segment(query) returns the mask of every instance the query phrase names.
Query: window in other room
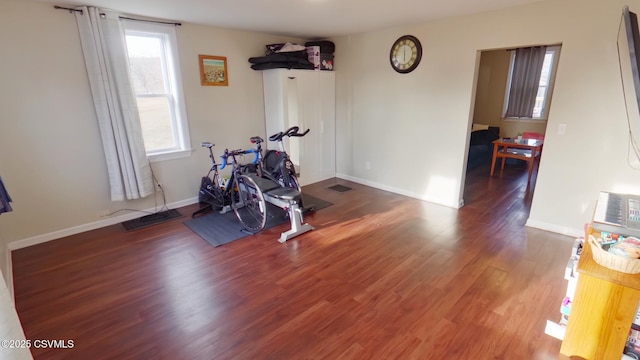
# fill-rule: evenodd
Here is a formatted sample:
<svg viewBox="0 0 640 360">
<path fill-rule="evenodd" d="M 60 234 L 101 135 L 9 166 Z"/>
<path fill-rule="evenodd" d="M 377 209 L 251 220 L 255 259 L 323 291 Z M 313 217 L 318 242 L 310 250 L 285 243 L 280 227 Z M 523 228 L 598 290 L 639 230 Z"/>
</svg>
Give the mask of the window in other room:
<svg viewBox="0 0 640 360">
<path fill-rule="evenodd" d="M 519 120 L 546 120 L 548 116 L 549 108 L 551 100 L 555 78 L 561 47 L 560 45 L 547 46 L 545 55 L 539 80 L 537 83 L 537 92 L 532 117 L 504 117 L 508 119 Z M 506 113 L 509 100 L 509 96 L 511 88 L 515 58 L 515 51 L 511 51 L 511 56 L 508 81 L 504 102 L 503 115 Z"/>
<path fill-rule="evenodd" d="M 151 161 L 170 159 L 190 155 L 190 145 L 187 120 L 178 63 L 176 39 L 174 26 L 140 22 L 136 21 L 125 21 L 124 25 L 130 70 L 129 74 L 136 98 L 146 152 Z"/>
</svg>

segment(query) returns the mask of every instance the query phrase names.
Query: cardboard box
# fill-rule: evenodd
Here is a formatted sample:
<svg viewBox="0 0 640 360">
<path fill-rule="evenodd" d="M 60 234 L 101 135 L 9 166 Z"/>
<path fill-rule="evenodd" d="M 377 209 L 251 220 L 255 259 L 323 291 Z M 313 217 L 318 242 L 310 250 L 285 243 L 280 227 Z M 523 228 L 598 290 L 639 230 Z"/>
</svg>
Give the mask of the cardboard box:
<svg viewBox="0 0 640 360">
<path fill-rule="evenodd" d="M 307 49 L 306 50 L 309 62 L 314 63 L 314 67 L 317 71 L 320 67 L 320 61 L 321 63 L 320 54 L 320 47 L 318 46 L 309 46 L 305 48 Z"/>
</svg>

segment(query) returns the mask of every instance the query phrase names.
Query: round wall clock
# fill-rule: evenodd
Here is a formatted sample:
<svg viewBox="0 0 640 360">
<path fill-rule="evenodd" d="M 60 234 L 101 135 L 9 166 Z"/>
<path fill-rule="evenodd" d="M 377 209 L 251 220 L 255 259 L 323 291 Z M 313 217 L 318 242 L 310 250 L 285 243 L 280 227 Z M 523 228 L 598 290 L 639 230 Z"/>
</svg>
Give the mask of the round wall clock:
<svg viewBox="0 0 640 360">
<path fill-rule="evenodd" d="M 390 62 L 393 69 L 400 73 L 408 73 L 414 70 L 420 62 L 422 55 L 422 47 L 418 39 L 411 35 L 404 35 L 396 40 L 391 48 L 390 55 Z"/>
</svg>

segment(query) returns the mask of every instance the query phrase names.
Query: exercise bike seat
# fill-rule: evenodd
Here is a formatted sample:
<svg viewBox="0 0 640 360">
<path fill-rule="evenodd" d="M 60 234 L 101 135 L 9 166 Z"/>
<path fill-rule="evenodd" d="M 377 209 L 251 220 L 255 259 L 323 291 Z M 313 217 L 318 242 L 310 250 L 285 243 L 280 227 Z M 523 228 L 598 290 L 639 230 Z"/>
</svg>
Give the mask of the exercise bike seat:
<svg viewBox="0 0 640 360">
<path fill-rule="evenodd" d="M 272 190 L 280 187 L 280 185 L 272 180 L 260 177 L 255 174 L 247 174 L 245 175 L 249 177 L 253 180 L 263 193 L 271 192 Z"/>
<path fill-rule="evenodd" d="M 301 192 L 295 189 L 284 187 L 278 187 L 278 188 L 268 191 L 269 195 L 282 200 L 289 201 L 294 201 L 298 202 L 301 198 Z"/>
</svg>

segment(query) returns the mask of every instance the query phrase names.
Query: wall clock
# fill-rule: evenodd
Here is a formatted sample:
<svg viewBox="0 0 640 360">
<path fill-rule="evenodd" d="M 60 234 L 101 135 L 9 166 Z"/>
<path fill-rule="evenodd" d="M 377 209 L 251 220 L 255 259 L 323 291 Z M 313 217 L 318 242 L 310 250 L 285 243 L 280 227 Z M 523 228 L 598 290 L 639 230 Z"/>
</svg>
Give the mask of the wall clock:
<svg viewBox="0 0 640 360">
<path fill-rule="evenodd" d="M 393 69 L 400 73 L 408 73 L 414 70 L 420 62 L 422 55 L 422 47 L 419 41 L 415 36 L 409 35 L 404 35 L 397 39 L 391 47 L 390 56 L 390 62 Z"/>
</svg>

